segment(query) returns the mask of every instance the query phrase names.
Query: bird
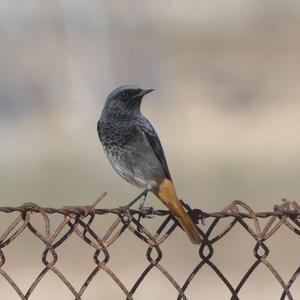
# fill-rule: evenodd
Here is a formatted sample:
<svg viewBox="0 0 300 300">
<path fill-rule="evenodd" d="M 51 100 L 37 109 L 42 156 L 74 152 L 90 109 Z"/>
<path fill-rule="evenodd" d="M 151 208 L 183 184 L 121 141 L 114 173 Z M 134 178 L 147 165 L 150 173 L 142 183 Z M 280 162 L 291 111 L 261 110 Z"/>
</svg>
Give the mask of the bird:
<svg viewBox="0 0 300 300">
<path fill-rule="evenodd" d="M 186 233 L 193 244 L 200 244 L 201 240 L 196 226 L 187 213 L 176 195 L 175 189 L 160 140 L 155 130 L 151 124 L 141 112 L 140 108 L 143 97 L 153 91 L 153 89 L 142 89 L 134 85 L 123 85 L 113 90 L 108 96 L 105 103 L 99 120 L 97 124 L 97 132 L 105 153 L 114 170 L 124 179 L 128 182 L 144 190 L 143 195 L 145 196 L 150 191 L 164 203 L 168 208 Z"/>
</svg>

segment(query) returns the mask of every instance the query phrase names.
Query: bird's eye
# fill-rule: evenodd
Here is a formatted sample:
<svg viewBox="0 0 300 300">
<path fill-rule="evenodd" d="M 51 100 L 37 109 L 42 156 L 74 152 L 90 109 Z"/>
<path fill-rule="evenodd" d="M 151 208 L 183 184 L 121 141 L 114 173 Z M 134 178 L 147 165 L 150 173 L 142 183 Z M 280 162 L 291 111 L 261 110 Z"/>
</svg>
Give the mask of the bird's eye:
<svg viewBox="0 0 300 300">
<path fill-rule="evenodd" d="M 127 97 L 128 93 L 126 92 L 122 92 L 121 94 L 122 98 L 123 98 Z"/>
</svg>

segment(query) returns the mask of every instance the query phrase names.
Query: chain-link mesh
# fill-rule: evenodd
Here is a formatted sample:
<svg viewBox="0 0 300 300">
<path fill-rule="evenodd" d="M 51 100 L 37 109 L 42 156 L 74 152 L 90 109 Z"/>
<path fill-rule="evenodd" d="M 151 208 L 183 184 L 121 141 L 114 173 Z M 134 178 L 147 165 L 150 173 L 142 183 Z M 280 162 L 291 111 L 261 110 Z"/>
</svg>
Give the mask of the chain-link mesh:
<svg viewBox="0 0 300 300">
<path fill-rule="evenodd" d="M 251 275 L 256 271 L 258 266 L 262 264 L 272 273 L 282 289 L 277 299 L 300 299 L 300 295 L 292 295 L 291 288 L 295 283 L 300 272 L 300 266 L 295 266 L 294 272 L 287 281 L 283 280 L 279 270 L 274 267 L 268 259 L 270 251 L 265 242 L 282 227 L 286 227 L 299 237 L 300 233 L 300 207 L 297 203 L 284 200 L 282 204 L 274 207 L 273 211 L 256 213 L 251 208 L 241 201 L 234 201 L 221 212 L 213 213 L 206 213 L 196 209 L 192 210 L 186 205 L 190 215 L 195 221 L 200 220 L 203 226 L 198 226 L 202 241 L 199 247 L 193 247 L 200 257 L 184 282 L 179 283 L 176 279 L 176 274 L 171 274 L 160 264 L 166 249 L 162 250 L 162 245 L 179 226 L 167 210 L 155 210 L 144 208 L 139 210 L 119 208 L 115 209 L 99 209 L 95 206 L 105 197 L 104 193 L 93 205 L 89 206 L 64 207 L 60 209 L 50 208 L 43 208 L 33 203 L 27 203 L 19 207 L 0 207 L 0 212 L 5 213 L 19 212 L 20 214 L 2 234 L 0 240 L 0 278 L 5 279 L 16 293 L 16 299 L 29 299 L 41 281 L 46 280 L 45 276 L 48 272 L 52 272 L 60 279 L 73 295 L 76 300 L 83 299 L 86 290 L 97 274 L 101 269 L 113 279 L 124 295 L 124 299 L 134 299 L 136 292 L 143 281 L 153 269 L 159 270 L 170 283 L 177 292 L 177 300 L 188 299 L 186 294 L 189 289 L 190 284 L 206 265 L 218 276 L 228 289 L 232 300 L 241 299 L 239 293 Z M 212 260 L 214 253 L 214 245 L 221 239 L 225 239 L 228 233 L 236 226 L 241 226 L 254 238 L 254 262 L 240 279 L 237 285 L 233 285 L 216 264 Z M 21 289 L 5 267 L 6 259 L 5 248 L 12 245 L 22 234 L 26 228 L 44 244 L 42 255 L 43 268 L 25 292 Z M 147 245 L 146 257 L 147 261 L 147 266 L 139 275 L 132 286 L 126 286 L 109 266 L 110 254 L 110 248 L 125 231 L 131 231 L 135 237 Z M 79 289 L 75 288 L 62 270 L 56 267 L 58 256 L 57 249 L 74 234 L 94 249 L 94 267 Z M 96 218 L 100 218 L 104 215 L 110 215 L 112 220 L 107 232 L 102 236 L 93 229 L 92 225 Z M 156 233 L 152 235 L 143 222 L 143 218 L 152 215 L 162 219 Z M 44 229 L 43 233 L 30 220 L 35 213 L 42 216 Z M 50 221 L 49 214 L 61 215 L 61 221 L 55 230 L 50 230 Z M 229 224 L 223 227 L 221 232 L 214 236 L 214 230 L 219 222 L 225 218 L 231 218 Z M 208 219 L 210 224 L 205 226 Z M 250 219 L 252 226 L 248 225 Z M 264 218 L 267 222 L 261 222 Z"/>
</svg>

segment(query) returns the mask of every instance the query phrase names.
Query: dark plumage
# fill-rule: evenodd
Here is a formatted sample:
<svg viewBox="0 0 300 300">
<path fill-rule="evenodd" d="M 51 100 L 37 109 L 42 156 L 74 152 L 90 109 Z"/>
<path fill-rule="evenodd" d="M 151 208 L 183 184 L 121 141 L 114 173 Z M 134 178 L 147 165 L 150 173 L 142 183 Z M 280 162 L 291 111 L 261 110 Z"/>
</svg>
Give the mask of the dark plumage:
<svg viewBox="0 0 300 300">
<path fill-rule="evenodd" d="M 157 182 L 161 181 L 164 177 L 171 179 L 164 152 L 158 137 L 154 129 L 148 120 L 141 114 L 140 109 L 141 99 L 145 95 L 153 90 L 148 90 L 144 91 L 138 87 L 132 86 L 121 86 L 112 92 L 108 97 L 100 118 L 98 125 L 98 133 L 106 154 L 112 165 L 119 175 L 129 182 L 145 189 L 151 190 Z"/>
<path fill-rule="evenodd" d="M 140 109 L 142 98 L 153 90 L 143 90 L 135 86 L 129 85 L 125 85 L 113 90 L 110 94 L 107 99 L 97 126 L 98 134 L 107 157 L 118 174 L 128 182 L 149 191 L 152 191 L 174 214 L 185 231 L 186 231 L 193 243 L 200 243 L 200 238 L 196 228 L 180 203 L 177 199 L 168 167 L 163 149 L 157 134 L 150 122 L 141 114 Z"/>
</svg>

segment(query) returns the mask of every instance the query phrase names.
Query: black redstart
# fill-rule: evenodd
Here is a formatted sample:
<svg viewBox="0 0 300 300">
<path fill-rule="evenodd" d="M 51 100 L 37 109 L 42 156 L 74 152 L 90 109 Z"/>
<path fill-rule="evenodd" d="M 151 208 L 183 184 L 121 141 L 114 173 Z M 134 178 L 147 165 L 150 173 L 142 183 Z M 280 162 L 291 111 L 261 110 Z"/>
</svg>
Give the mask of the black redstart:
<svg viewBox="0 0 300 300">
<path fill-rule="evenodd" d="M 144 90 L 132 85 L 126 85 L 113 90 L 107 98 L 103 111 L 97 125 L 98 134 L 108 159 L 117 173 L 128 182 L 145 190 L 145 196 L 148 191 L 153 192 L 170 210 L 174 215 L 181 226 L 194 244 L 200 244 L 200 239 L 199 232 L 177 197 L 175 191 L 161 143 L 156 132 L 150 123 L 140 112 L 140 108 L 142 97 L 153 91 L 152 89 Z"/>
</svg>

